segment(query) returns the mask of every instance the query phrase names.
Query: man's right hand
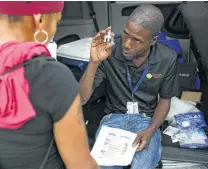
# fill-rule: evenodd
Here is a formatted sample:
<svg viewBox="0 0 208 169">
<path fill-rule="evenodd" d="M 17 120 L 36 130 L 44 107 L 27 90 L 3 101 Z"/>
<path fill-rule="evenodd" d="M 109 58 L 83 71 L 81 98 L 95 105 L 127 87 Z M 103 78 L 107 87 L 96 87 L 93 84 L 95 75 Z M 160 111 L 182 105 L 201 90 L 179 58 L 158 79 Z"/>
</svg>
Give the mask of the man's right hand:
<svg viewBox="0 0 208 169">
<path fill-rule="evenodd" d="M 101 62 L 109 57 L 111 53 L 111 48 L 113 45 L 112 43 L 108 42 L 104 42 L 104 36 L 107 35 L 108 31 L 112 30 L 111 29 L 111 27 L 110 27 L 105 30 L 101 31 L 93 38 L 91 46 L 90 54 L 90 58 L 92 63 L 97 64 L 99 65 Z"/>
</svg>

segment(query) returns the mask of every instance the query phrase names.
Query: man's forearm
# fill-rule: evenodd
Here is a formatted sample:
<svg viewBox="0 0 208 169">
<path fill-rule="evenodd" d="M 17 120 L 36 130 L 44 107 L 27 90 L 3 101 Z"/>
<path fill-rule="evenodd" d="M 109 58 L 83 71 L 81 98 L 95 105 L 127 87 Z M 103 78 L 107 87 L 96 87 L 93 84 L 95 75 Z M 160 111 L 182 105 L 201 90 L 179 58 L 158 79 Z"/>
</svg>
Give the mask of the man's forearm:
<svg viewBox="0 0 208 169">
<path fill-rule="evenodd" d="M 90 97 L 92 93 L 93 86 L 95 75 L 96 72 L 99 65 L 97 64 L 95 64 L 91 62 L 88 65 L 88 66 L 80 81 L 81 90 L 81 94 L 82 104 L 85 104 L 88 100 Z"/>
<path fill-rule="evenodd" d="M 171 100 L 169 99 L 160 99 L 160 101 L 155 111 L 153 116 L 151 126 L 150 124 L 149 130 L 154 131 L 157 129 L 158 129 L 165 119 L 170 109 L 170 104 Z"/>
</svg>

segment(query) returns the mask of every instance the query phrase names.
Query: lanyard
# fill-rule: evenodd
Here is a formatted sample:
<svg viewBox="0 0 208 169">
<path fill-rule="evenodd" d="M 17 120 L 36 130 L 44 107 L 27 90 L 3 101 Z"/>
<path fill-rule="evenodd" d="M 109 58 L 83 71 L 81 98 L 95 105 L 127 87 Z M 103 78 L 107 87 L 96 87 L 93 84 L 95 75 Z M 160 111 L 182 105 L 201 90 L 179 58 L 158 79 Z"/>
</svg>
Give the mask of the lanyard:
<svg viewBox="0 0 208 169">
<path fill-rule="evenodd" d="M 144 81 L 145 77 L 146 76 L 148 72 L 148 68 L 144 69 L 144 70 L 140 78 L 134 88 L 133 89 L 131 77 L 127 64 L 126 66 L 126 62 L 125 64 L 127 73 L 127 80 L 129 84 L 130 90 L 131 88 L 132 96 L 134 99 L 134 94 L 139 87 L 142 82 Z"/>
</svg>

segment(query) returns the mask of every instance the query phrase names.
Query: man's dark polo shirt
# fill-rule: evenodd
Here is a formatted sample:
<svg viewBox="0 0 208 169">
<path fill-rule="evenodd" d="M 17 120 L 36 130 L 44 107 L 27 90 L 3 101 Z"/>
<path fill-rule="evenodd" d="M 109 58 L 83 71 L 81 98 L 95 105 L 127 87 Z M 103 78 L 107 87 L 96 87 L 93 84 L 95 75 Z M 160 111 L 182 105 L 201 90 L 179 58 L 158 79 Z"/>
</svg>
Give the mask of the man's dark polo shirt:
<svg viewBox="0 0 208 169">
<path fill-rule="evenodd" d="M 173 50 L 166 46 L 160 43 L 156 43 L 155 45 L 151 47 L 151 51 L 149 56 L 140 67 L 136 67 L 132 61 L 126 61 L 131 75 L 132 83 L 133 88 L 140 78 L 145 68 L 149 68 L 148 72 L 155 76 L 149 79 L 146 77 L 137 90 L 134 95 L 134 100 L 138 101 L 139 109 L 139 113 L 145 113 L 149 114 L 154 112 L 158 102 L 158 93 L 161 98 L 168 99 L 172 97 L 176 94 L 178 87 L 177 62 L 177 54 Z M 100 64 L 100 65 L 95 76 L 94 85 L 94 90 L 104 79 L 106 86 L 105 91 L 107 99 L 105 113 L 127 113 L 126 105 L 128 101 L 133 101 L 132 95 L 129 86 L 127 79 L 127 73 L 125 65 L 125 59 L 122 53 L 122 46 L 121 39 L 118 39 L 113 47 L 111 56 Z"/>
</svg>

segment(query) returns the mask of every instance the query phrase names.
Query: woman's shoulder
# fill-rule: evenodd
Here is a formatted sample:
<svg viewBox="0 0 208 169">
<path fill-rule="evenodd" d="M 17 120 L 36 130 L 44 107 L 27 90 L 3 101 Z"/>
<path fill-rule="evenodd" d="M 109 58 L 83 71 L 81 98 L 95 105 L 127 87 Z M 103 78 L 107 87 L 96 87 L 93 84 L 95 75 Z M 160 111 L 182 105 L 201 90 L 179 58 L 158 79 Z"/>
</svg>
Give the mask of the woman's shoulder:
<svg viewBox="0 0 208 169">
<path fill-rule="evenodd" d="M 44 56 L 46 55 L 40 55 L 42 56 L 35 57 L 32 59 L 24 63 L 24 66 L 27 72 L 31 74 L 29 75 L 38 74 L 44 76 L 46 72 L 49 72 L 55 74 L 60 74 L 60 72 L 64 73 L 65 74 L 72 74 L 71 70 L 65 65 L 59 62 L 58 62 L 54 59 L 50 57 Z"/>
<path fill-rule="evenodd" d="M 80 87 L 73 74 L 69 68 L 63 64 L 56 61 L 50 58 L 42 56 L 34 59 L 31 63 L 25 65 L 25 75 L 30 85 L 30 97 L 33 104 L 38 105 L 51 114 L 54 122 L 58 121 L 67 111 L 73 102 L 78 93 L 79 93 Z"/>
<path fill-rule="evenodd" d="M 73 83 L 78 85 L 78 84 L 71 70 L 65 65 L 61 63 L 56 61 L 55 59 L 42 55 L 43 56 L 36 57 L 29 61 L 28 61 L 24 64 L 25 70 L 25 75 L 29 82 L 36 83 L 38 82 L 36 81 L 43 81 L 45 84 L 50 83 L 63 83 L 64 80 L 65 84 L 68 83 Z M 59 80 L 63 80 L 63 81 L 58 81 Z"/>
</svg>

